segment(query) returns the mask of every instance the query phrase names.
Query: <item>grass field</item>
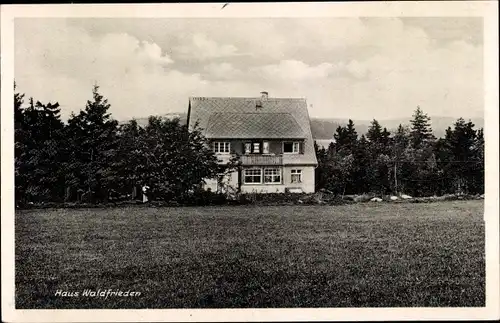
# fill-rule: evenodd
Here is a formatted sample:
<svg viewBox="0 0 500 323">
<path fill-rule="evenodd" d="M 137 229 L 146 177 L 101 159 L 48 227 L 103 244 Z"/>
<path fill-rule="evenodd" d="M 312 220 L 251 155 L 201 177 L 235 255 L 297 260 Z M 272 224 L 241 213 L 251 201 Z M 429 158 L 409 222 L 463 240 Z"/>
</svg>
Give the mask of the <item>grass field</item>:
<svg viewBox="0 0 500 323">
<path fill-rule="evenodd" d="M 348 307 L 485 306 L 485 272 L 483 201 L 458 201 L 423 204 L 408 204 L 370 203 L 335 206 L 161 208 L 69 209 L 20 211 L 16 213 L 16 308 L 218 308 L 279 307 Z M 141 292 L 139 297 L 70 297 L 54 296 L 57 290 L 80 293 L 85 289 L 115 289 Z"/>
</svg>

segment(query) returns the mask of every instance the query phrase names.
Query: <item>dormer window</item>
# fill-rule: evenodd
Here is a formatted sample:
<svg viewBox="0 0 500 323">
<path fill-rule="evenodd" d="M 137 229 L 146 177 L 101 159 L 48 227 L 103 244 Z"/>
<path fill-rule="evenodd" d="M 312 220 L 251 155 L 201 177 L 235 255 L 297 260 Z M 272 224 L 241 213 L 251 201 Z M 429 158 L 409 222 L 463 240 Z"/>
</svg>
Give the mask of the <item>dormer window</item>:
<svg viewBox="0 0 500 323">
<path fill-rule="evenodd" d="M 263 141 L 259 140 L 257 141 L 251 140 L 253 141 L 244 142 L 243 146 L 243 150 L 244 154 L 269 154 L 270 152 L 270 145 L 269 141 Z"/>
<path fill-rule="evenodd" d="M 260 141 L 248 141 L 250 142 L 245 142 L 243 147 L 245 154 L 258 154 L 262 153 L 262 142 Z"/>
<path fill-rule="evenodd" d="M 283 145 L 283 153 L 290 154 L 298 154 L 299 152 L 300 142 L 284 142 Z"/>
<path fill-rule="evenodd" d="M 229 154 L 230 152 L 230 142 L 214 142 L 214 152 L 218 154 Z"/>
<path fill-rule="evenodd" d="M 245 143 L 244 150 L 245 148 L 245 154 L 250 154 L 252 150 L 252 144 L 250 143 Z"/>
<path fill-rule="evenodd" d="M 253 153 L 260 153 L 260 144 L 259 142 L 255 142 L 254 144 L 253 142 Z"/>
</svg>

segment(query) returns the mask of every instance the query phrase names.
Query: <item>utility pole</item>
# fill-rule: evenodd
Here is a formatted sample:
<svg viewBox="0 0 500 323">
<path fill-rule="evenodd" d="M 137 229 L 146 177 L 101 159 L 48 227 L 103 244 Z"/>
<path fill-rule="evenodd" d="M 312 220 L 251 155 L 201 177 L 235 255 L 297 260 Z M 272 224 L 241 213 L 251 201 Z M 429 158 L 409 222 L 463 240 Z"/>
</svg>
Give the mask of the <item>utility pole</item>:
<svg viewBox="0 0 500 323">
<path fill-rule="evenodd" d="M 398 194 L 397 173 L 397 161 L 395 161 L 394 164 L 394 172 L 395 188 L 395 193 L 397 197 Z"/>
</svg>

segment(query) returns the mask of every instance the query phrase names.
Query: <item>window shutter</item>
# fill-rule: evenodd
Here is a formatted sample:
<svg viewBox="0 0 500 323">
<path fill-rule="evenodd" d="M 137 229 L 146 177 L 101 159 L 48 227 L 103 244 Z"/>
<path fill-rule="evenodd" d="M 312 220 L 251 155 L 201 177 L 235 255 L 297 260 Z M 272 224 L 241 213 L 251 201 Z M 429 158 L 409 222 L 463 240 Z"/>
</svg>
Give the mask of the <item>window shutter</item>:
<svg viewBox="0 0 500 323">
<path fill-rule="evenodd" d="M 299 152 L 300 154 L 304 154 L 304 148 L 305 142 L 299 142 Z"/>
<path fill-rule="evenodd" d="M 242 142 L 242 154 L 245 154 L 246 152 L 245 150 L 246 146 L 245 148 L 246 143 L 244 142 Z"/>
</svg>

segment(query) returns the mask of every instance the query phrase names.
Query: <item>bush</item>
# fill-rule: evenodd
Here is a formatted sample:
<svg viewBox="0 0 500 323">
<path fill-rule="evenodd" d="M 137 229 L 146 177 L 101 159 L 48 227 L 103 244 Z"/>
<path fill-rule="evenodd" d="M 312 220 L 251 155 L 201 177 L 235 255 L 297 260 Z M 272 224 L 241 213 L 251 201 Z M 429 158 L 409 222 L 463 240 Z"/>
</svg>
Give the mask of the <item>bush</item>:
<svg viewBox="0 0 500 323">
<path fill-rule="evenodd" d="M 176 199 L 170 202 L 167 202 L 167 204 L 174 204 L 189 206 L 197 206 L 218 205 L 222 205 L 227 203 L 227 199 L 225 195 L 220 193 L 215 193 L 211 191 L 201 189 L 197 189 L 192 191 L 178 199 Z"/>
<path fill-rule="evenodd" d="M 369 194 L 363 194 L 361 195 L 355 196 L 354 199 L 355 202 L 367 202 L 371 200 L 374 196 L 375 195 Z"/>
<path fill-rule="evenodd" d="M 80 202 L 69 202 L 59 203 L 53 202 L 29 203 L 24 205 L 20 204 L 16 205 L 17 209 L 38 208 L 91 208 L 114 207 L 122 205 L 142 205 L 158 207 L 195 206 L 226 205 L 257 205 L 264 206 L 297 205 L 342 205 L 368 202 L 377 195 L 373 194 L 353 195 L 347 195 L 343 196 L 329 192 L 322 191 L 315 193 L 258 193 L 254 192 L 237 194 L 234 198 L 229 198 L 224 194 L 213 192 L 209 190 L 197 189 L 177 198 L 168 200 L 164 198 L 152 199 L 145 204 L 141 201 L 127 200 L 108 201 L 107 203 L 91 202 L 87 202 L 84 200 Z M 407 200 L 399 199 L 394 201 L 390 200 L 390 195 L 384 195 L 381 197 L 384 202 L 391 203 L 428 203 L 440 201 L 468 200 L 473 199 L 481 199 L 481 195 L 465 195 L 450 194 L 441 196 L 417 197 Z"/>
</svg>

